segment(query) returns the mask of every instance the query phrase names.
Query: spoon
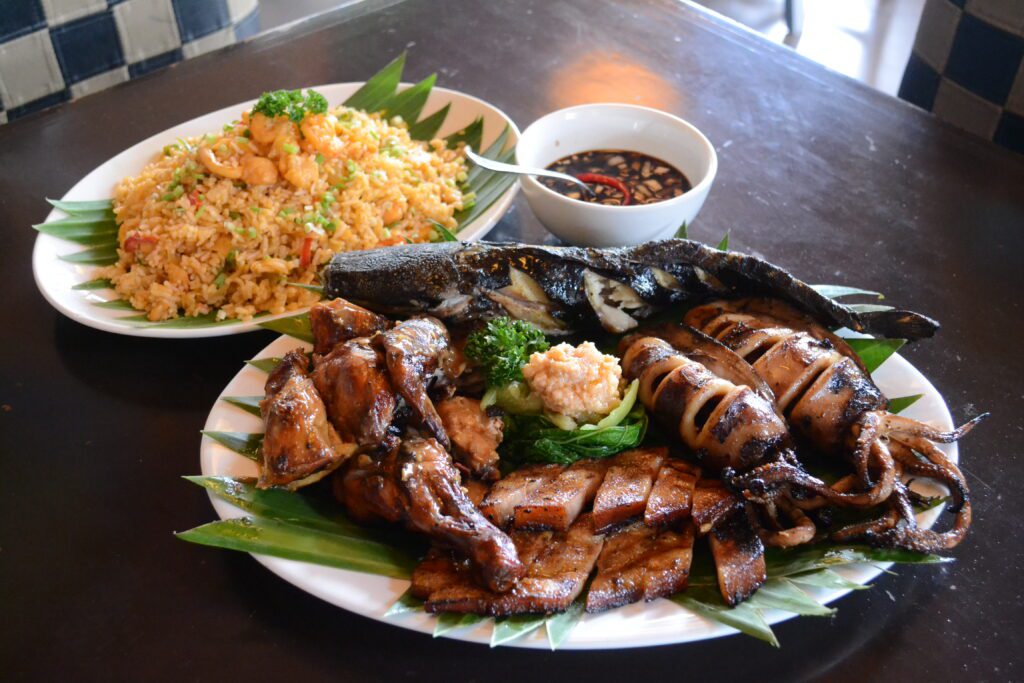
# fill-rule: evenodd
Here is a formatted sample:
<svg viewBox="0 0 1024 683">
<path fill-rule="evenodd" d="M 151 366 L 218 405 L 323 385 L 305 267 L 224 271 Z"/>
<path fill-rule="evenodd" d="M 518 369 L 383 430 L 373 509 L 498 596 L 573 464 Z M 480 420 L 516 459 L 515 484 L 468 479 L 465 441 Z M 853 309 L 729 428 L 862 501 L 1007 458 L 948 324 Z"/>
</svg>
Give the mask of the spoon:
<svg viewBox="0 0 1024 683">
<path fill-rule="evenodd" d="M 470 147 L 466 146 L 465 151 L 468 158 L 476 164 L 482 167 L 493 171 L 525 175 L 549 177 L 573 183 L 578 186 L 590 196 L 595 196 L 594 192 L 587 184 L 570 175 L 545 169 L 527 167 L 500 162 L 476 154 Z"/>
</svg>

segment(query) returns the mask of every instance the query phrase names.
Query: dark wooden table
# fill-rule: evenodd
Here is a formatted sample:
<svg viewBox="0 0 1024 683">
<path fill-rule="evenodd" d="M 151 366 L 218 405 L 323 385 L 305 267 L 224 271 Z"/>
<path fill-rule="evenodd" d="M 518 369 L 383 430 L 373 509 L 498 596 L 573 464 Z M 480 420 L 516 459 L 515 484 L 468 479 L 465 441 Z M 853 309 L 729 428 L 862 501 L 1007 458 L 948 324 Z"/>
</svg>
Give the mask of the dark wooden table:
<svg viewBox="0 0 1024 683">
<path fill-rule="evenodd" d="M 538 680 L 651 680 L 682 677 L 862 680 L 1007 680 L 1020 677 L 1022 519 L 1020 494 L 1024 364 L 1021 296 L 1024 281 L 1024 159 L 946 127 L 918 110 L 837 75 L 703 11 L 676 2 L 493 2 L 412 0 L 401 4 L 364 4 L 304 22 L 0 129 L 0 291 L 3 297 L 0 438 L 4 450 L 0 504 L 0 669 L 5 680 Z M 939 387 L 958 421 L 990 409 L 995 416 L 963 444 L 962 457 L 975 497 L 975 525 L 951 566 L 902 569 L 841 601 L 833 619 L 799 618 L 777 627 L 781 651 L 742 636 L 638 651 L 549 653 L 468 645 L 387 626 L 327 605 L 271 575 L 246 555 L 191 546 L 170 535 L 214 517 L 205 493 L 179 478 L 198 471 L 199 429 L 220 390 L 249 356 L 274 338 L 269 332 L 189 342 L 140 339 L 100 333 L 64 318 L 47 305 L 33 284 L 30 261 L 34 224 L 48 213 L 43 197 L 59 197 L 83 175 L 117 152 L 171 125 L 275 88 L 363 79 L 408 47 L 411 78 L 438 71 L 441 84 L 480 96 L 504 109 L 522 126 L 551 110 L 588 101 L 636 101 L 692 120 L 715 142 L 721 160 L 718 181 L 691 235 L 713 243 L 728 229 L 733 245 L 789 267 L 807 281 L 855 284 L 887 293 L 888 300 L 941 318 L 941 334 L 905 353 Z M 520 200 L 492 236 L 553 241 Z"/>
</svg>

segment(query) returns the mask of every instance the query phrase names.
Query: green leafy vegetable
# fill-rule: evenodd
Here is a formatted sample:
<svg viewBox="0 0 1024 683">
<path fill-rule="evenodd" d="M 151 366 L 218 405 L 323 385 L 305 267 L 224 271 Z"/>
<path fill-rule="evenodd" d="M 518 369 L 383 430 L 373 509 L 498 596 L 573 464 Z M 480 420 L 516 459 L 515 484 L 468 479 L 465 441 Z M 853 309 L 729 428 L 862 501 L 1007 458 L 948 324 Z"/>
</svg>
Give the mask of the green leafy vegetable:
<svg viewBox="0 0 1024 683">
<path fill-rule="evenodd" d="M 465 355 L 480 364 L 484 370 L 488 387 L 502 387 L 514 381 L 523 380 L 522 367 L 526 364 L 533 353 L 546 351 L 550 347 L 543 334 L 539 329 L 527 322 L 503 317 L 490 320 L 484 328 L 470 335 L 465 348 Z"/>
<path fill-rule="evenodd" d="M 924 394 L 918 394 L 907 396 L 894 398 L 889 400 L 889 412 L 897 414 L 905 410 L 922 398 Z"/>
<path fill-rule="evenodd" d="M 528 615 L 517 615 L 496 620 L 493 631 L 490 646 L 495 647 L 525 637 L 545 624 L 546 619 L 544 615 Z"/>
<path fill-rule="evenodd" d="M 384 616 L 388 617 L 402 614 L 413 613 L 422 611 L 424 602 L 412 595 L 411 590 L 408 590 L 399 597 L 399 599 L 385 612 Z"/>
<path fill-rule="evenodd" d="M 885 298 L 882 294 L 878 292 L 852 287 L 837 285 L 818 284 L 820 285 L 811 285 L 811 288 L 815 290 L 821 295 L 829 298 L 836 299 L 847 296 L 861 295 L 872 296 L 879 298 Z"/>
<path fill-rule="evenodd" d="M 642 442 L 648 423 L 647 413 L 642 406 L 637 405 L 617 425 L 598 428 L 567 430 L 558 427 L 545 415 L 506 415 L 504 436 L 501 446 L 502 458 L 512 463 L 541 462 L 569 464 L 583 458 L 604 458 L 637 446 Z"/>
<path fill-rule="evenodd" d="M 280 90 L 263 93 L 252 110 L 254 114 L 259 113 L 271 118 L 279 116 L 286 116 L 296 123 L 300 123 L 308 113 L 317 114 L 323 114 L 328 110 L 327 98 L 312 89 L 307 89 L 304 95 L 301 90 Z"/>
<path fill-rule="evenodd" d="M 347 537 L 310 528 L 269 519 L 248 517 L 217 521 L 177 534 L 177 538 L 200 544 L 308 562 L 397 578 L 408 578 L 415 563 L 415 557 L 395 548 L 380 543 Z"/>
<path fill-rule="evenodd" d="M 894 353 L 907 342 L 903 339 L 846 338 L 845 340 L 861 359 L 866 367 L 869 373 L 873 373 Z"/>
</svg>

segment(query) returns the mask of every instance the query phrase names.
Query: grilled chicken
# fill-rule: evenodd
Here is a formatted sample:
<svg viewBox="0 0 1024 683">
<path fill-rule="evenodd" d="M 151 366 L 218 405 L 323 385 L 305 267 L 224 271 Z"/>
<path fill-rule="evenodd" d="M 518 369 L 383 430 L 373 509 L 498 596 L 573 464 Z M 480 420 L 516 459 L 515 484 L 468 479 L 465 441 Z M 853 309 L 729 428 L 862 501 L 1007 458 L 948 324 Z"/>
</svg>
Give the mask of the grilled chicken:
<svg viewBox="0 0 1024 683">
<path fill-rule="evenodd" d="M 478 400 L 457 396 L 440 401 L 436 406 L 444 429 L 451 440 L 453 457 L 474 476 L 484 480 L 496 480 L 500 475 L 498 468 L 499 456 L 497 450 L 503 435 L 503 423 L 499 417 L 491 417 L 482 409 Z"/>
<path fill-rule="evenodd" d="M 526 466 L 516 470 L 494 484 L 479 508 L 486 518 L 498 526 L 504 528 L 512 522 L 516 507 L 530 503 L 536 491 L 546 484 L 554 480 L 564 469 L 562 465 L 546 464 L 547 465 L 535 464 Z"/>
<path fill-rule="evenodd" d="M 588 612 L 598 612 L 642 600 L 649 601 L 677 593 L 687 586 L 692 556 L 692 549 L 695 535 L 692 524 L 685 524 L 681 531 L 654 529 L 639 521 L 607 537 L 597 564 L 598 572 L 588 592 L 586 608 Z"/>
<path fill-rule="evenodd" d="M 605 476 L 608 466 L 608 460 L 580 460 L 559 473 L 552 479 L 544 483 L 529 496 L 528 500 L 516 506 L 514 510 L 514 526 L 518 529 L 546 529 L 565 530 L 577 519 L 584 507 L 593 500 Z"/>
<path fill-rule="evenodd" d="M 293 489 L 315 482 L 339 466 L 355 449 L 354 444 L 344 443 L 328 420 L 324 404 L 306 370 L 308 361 L 304 353 L 297 350 L 288 353 L 268 377 L 265 388 L 265 396 L 260 405 L 266 429 L 262 450 L 263 464 L 258 483 L 259 488 L 283 486 Z"/>
<path fill-rule="evenodd" d="M 332 301 L 317 303 L 310 310 L 309 314 L 311 327 L 314 338 L 314 353 L 322 355 L 329 353 L 337 344 L 356 338 L 369 336 L 376 332 L 388 329 L 393 325 L 390 320 L 338 297 Z"/>
<path fill-rule="evenodd" d="M 509 537 L 486 520 L 468 498 L 449 454 L 434 439 L 407 439 L 380 459 L 361 456 L 343 473 L 335 490 L 352 515 L 360 519 L 378 517 L 388 521 L 401 521 L 412 530 L 425 534 L 471 561 L 490 590 L 501 592 L 508 590 L 523 573 L 524 568 Z"/>
<path fill-rule="evenodd" d="M 406 320 L 374 338 L 374 342 L 383 350 L 392 385 L 412 410 L 418 424 L 426 433 L 432 436 L 447 450 L 452 446 L 433 403 L 428 395 L 428 389 L 431 385 L 450 386 L 454 378 L 454 356 L 447 330 L 437 319 L 424 317 Z"/>
<path fill-rule="evenodd" d="M 691 513 L 694 522 L 702 534 L 707 533 L 727 516 L 744 506 L 742 498 L 726 488 L 718 480 L 701 480 L 694 490 Z"/>
<path fill-rule="evenodd" d="M 644 522 L 650 526 L 667 526 L 690 515 L 693 494 L 699 475 L 699 469 L 680 460 L 668 459 L 661 468 L 651 490 L 644 514 Z"/>
<path fill-rule="evenodd" d="M 462 478 L 462 487 L 473 505 L 479 508 L 487 494 L 490 488 L 490 483 L 469 477 Z"/>
<path fill-rule="evenodd" d="M 387 375 L 384 363 L 378 351 L 371 346 L 367 338 L 358 338 L 337 345 L 325 356 L 315 355 L 314 383 L 325 403 L 331 421 L 342 439 L 367 447 L 376 446 L 382 442 L 393 419 L 396 405 L 396 398 Z"/>
<path fill-rule="evenodd" d="M 596 528 L 603 531 L 644 513 L 653 483 L 667 454 L 667 448 L 647 448 L 627 451 L 613 457 L 603 482 L 596 494 L 593 510 Z"/>
<path fill-rule="evenodd" d="M 460 570 L 458 564 L 450 559 L 449 567 L 442 567 L 435 557 L 428 556 L 426 570 L 417 569 L 413 576 L 413 590 L 416 595 L 427 594 L 425 607 L 428 612 L 451 612 L 485 614 L 495 616 L 535 613 L 564 612 L 582 591 L 602 548 L 603 536 L 594 530 L 592 515 L 582 515 L 567 531 L 515 532 L 512 537 L 519 555 L 527 566 L 525 575 L 510 591 L 499 594 L 482 588 L 472 580 L 471 574 Z"/>
<path fill-rule="evenodd" d="M 733 511 L 712 529 L 708 537 L 714 560 L 721 594 L 726 603 L 731 606 L 735 606 L 753 594 L 766 581 L 766 569 L 763 544 L 746 517 L 744 510 L 740 509 Z"/>
</svg>

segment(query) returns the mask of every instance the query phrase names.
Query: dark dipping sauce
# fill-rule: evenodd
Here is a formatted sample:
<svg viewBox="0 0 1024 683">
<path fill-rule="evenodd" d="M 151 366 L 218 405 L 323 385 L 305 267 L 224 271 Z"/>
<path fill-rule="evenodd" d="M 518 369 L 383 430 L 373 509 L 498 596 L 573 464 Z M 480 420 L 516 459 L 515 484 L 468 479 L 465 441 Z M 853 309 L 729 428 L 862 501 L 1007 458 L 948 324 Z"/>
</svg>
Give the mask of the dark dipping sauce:
<svg viewBox="0 0 1024 683">
<path fill-rule="evenodd" d="M 547 169 L 579 177 L 591 187 L 596 195 L 590 197 L 575 184 L 551 178 L 537 177 L 539 181 L 547 187 L 570 198 L 595 203 L 621 206 L 625 204 L 634 205 L 649 204 L 674 198 L 691 189 L 692 185 L 681 171 L 661 159 L 637 152 L 621 150 L 592 150 L 571 155 L 548 165 Z M 586 174 L 595 174 L 617 180 L 627 188 L 630 194 L 630 201 L 626 202 L 623 192 L 613 186 L 591 181 Z"/>
</svg>

